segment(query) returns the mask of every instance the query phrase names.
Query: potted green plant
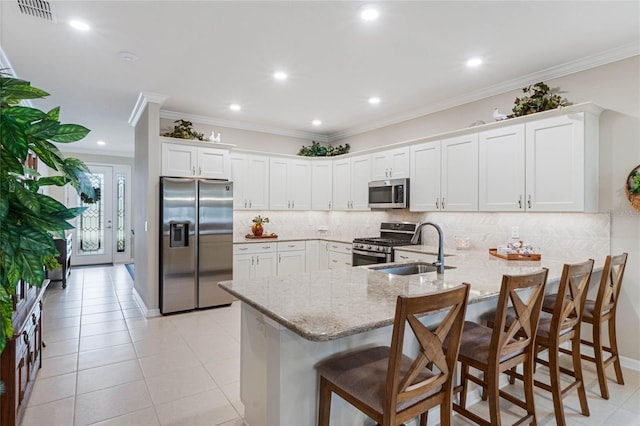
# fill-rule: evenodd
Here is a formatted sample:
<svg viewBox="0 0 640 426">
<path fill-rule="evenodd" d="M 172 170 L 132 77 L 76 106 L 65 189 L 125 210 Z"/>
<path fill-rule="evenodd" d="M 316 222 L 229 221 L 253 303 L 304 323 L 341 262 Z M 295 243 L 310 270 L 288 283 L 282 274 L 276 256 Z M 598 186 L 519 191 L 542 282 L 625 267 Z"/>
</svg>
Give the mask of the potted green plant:
<svg viewBox="0 0 640 426">
<path fill-rule="evenodd" d="M 639 166 L 632 170 L 627 179 L 626 192 L 629 200 L 631 204 L 636 210 L 640 210 L 640 166 Z"/>
<path fill-rule="evenodd" d="M 198 132 L 193 129 L 193 123 L 189 121 L 180 119 L 174 121 L 175 125 L 173 130 L 169 132 L 163 133 L 161 136 L 193 140 L 197 140 L 204 141 L 204 134 Z"/>
<path fill-rule="evenodd" d="M 260 215 L 257 216 L 252 219 L 253 224 L 251 228 L 253 235 L 258 237 L 262 235 L 264 231 L 263 226 L 264 223 L 269 223 L 269 218 L 267 217 L 263 217 Z"/>
<path fill-rule="evenodd" d="M 80 140 L 88 134 L 89 130 L 82 126 L 74 124 L 61 124 L 59 120 L 59 106 L 47 112 L 23 105 L 21 101 L 47 97 L 48 93 L 23 80 L 12 77 L 4 71 L 0 72 L 0 354 L 13 334 L 12 323 L 13 296 L 21 279 L 35 286 L 40 286 L 45 278 L 45 267 L 51 269 L 59 266 L 56 259 L 59 254 L 54 243 L 54 236 L 63 236 L 64 231 L 74 228 L 68 221 L 82 212 L 85 208 L 68 208 L 53 198 L 42 193 L 41 188 L 51 185 L 60 186 L 70 184 L 80 193 L 92 199 L 96 196 L 87 175 L 89 171 L 83 162 L 74 158 L 65 158 L 53 142 L 68 143 Z M 26 161 L 30 153 L 35 154 L 41 162 L 60 174 L 42 177 Z"/>
<path fill-rule="evenodd" d="M 528 86 L 522 89 L 524 96 L 520 97 L 516 97 L 514 106 L 512 110 L 513 114 L 509 116 L 509 118 L 522 116 L 544 111 L 561 107 L 566 105 L 568 103 L 561 96 L 554 92 L 548 85 L 542 82 L 541 82 Z"/>
</svg>

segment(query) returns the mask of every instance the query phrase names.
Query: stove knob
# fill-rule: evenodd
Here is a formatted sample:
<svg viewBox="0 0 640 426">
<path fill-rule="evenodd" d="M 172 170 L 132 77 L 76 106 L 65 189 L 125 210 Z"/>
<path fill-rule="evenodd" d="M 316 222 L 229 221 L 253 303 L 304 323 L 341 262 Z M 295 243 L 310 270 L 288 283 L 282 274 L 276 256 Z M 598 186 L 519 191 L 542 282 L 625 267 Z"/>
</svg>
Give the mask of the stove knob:
<svg viewBox="0 0 640 426">
<path fill-rule="evenodd" d="M 373 248 L 371 247 L 373 246 L 369 245 L 368 244 L 367 249 L 371 250 Z"/>
<path fill-rule="evenodd" d="M 384 247 L 381 246 L 376 249 L 379 251 L 384 251 Z"/>
</svg>

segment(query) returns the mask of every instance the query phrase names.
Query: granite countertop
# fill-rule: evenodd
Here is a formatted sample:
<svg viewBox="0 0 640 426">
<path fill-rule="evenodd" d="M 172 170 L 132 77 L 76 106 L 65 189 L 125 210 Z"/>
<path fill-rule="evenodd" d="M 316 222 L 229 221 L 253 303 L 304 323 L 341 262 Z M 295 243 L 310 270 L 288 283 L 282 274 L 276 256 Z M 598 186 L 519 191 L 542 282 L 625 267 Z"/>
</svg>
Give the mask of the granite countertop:
<svg viewBox="0 0 640 426">
<path fill-rule="evenodd" d="M 559 281 L 564 263 L 584 261 L 588 258 L 546 259 L 539 261 L 506 261 L 479 251 L 461 251 L 445 258 L 445 265 L 457 267 L 446 270 L 444 275 L 438 276 L 435 272 L 405 276 L 391 275 L 364 267 L 358 267 L 291 275 L 228 281 L 220 282 L 219 286 L 273 320 L 304 338 L 313 341 L 327 341 L 371 330 L 392 324 L 397 296 L 425 294 L 456 286 L 463 282 L 471 283 L 470 304 L 498 296 L 503 274 L 523 274 L 533 272 L 545 266 L 549 269 L 548 281 Z M 424 251 L 432 252 L 433 247 L 423 247 Z"/>
<path fill-rule="evenodd" d="M 302 241 L 306 241 L 315 240 L 337 242 L 351 244 L 353 240 L 353 238 L 348 239 L 339 237 L 305 237 L 300 238 L 290 237 L 283 237 L 279 236 L 276 238 L 264 238 L 250 239 L 246 238 L 238 239 L 234 239 L 233 244 L 246 244 L 272 242 L 281 242 Z"/>
</svg>

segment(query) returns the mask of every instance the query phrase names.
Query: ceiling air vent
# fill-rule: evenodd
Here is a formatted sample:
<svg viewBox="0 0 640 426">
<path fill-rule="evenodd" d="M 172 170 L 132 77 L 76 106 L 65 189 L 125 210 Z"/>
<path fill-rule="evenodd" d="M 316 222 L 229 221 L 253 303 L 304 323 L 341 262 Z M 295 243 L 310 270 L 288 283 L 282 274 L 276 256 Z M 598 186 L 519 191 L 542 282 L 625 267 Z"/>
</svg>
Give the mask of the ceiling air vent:
<svg viewBox="0 0 640 426">
<path fill-rule="evenodd" d="M 34 17 L 43 19 L 52 22 L 56 22 L 55 13 L 54 15 L 53 5 L 51 2 L 42 0 L 17 0 L 18 5 L 21 12 L 23 14 Z"/>
</svg>

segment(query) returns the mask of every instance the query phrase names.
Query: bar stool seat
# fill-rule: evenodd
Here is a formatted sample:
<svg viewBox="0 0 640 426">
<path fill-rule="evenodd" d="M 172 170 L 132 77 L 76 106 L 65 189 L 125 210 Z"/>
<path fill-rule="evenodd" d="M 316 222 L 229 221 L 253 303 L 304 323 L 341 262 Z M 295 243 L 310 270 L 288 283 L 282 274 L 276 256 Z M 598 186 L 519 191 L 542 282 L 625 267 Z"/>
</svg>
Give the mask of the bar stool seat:
<svg viewBox="0 0 640 426">
<path fill-rule="evenodd" d="M 398 296 L 392 334 L 391 345 L 362 349 L 338 355 L 322 361 L 316 365 L 319 376 L 319 393 L 318 426 L 325 426 L 329 424 L 332 393 L 336 394 L 382 426 L 397 426 L 410 419 L 420 416 L 420 425 L 426 426 L 428 410 L 439 405 L 441 425 L 451 425 L 453 380 L 455 366 L 470 286 L 465 284 L 452 289 L 421 296 Z M 429 312 L 441 312 L 445 317 L 435 329 L 428 328 L 417 318 Z M 405 343 L 417 341 L 417 356 L 409 357 L 403 351 Z M 405 339 L 405 329 L 413 333 L 415 339 Z M 446 351 L 443 347 L 442 342 L 448 338 L 451 343 Z"/>
</svg>

